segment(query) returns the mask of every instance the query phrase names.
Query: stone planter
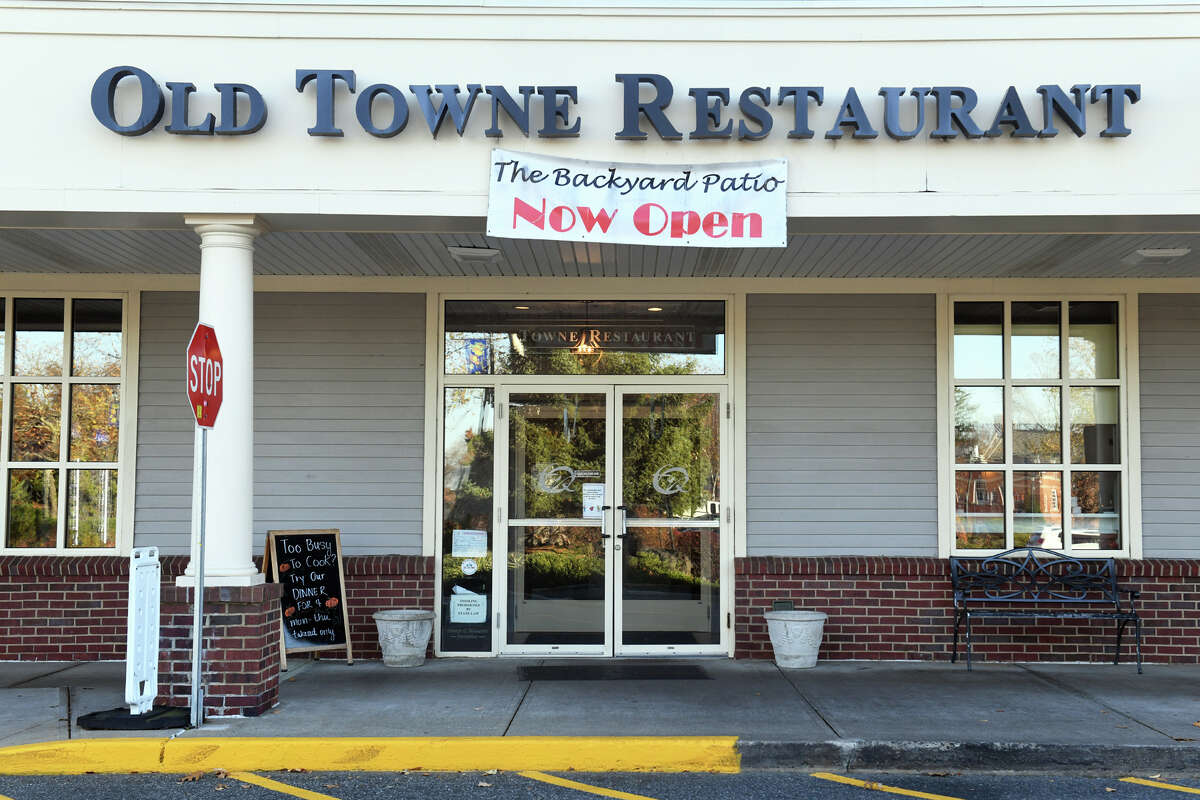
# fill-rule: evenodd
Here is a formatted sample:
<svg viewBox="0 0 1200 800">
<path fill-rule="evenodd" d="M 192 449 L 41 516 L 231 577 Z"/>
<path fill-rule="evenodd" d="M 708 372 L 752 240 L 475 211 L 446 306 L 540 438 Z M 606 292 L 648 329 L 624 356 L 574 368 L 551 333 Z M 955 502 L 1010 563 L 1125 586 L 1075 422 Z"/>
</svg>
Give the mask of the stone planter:
<svg viewBox="0 0 1200 800">
<path fill-rule="evenodd" d="M 434 612 L 416 609 L 388 609 L 373 613 L 385 665 L 397 667 L 413 667 L 422 665 L 432 632 Z"/>
<path fill-rule="evenodd" d="M 793 669 L 811 668 L 815 666 L 827 614 L 822 612 L 799 610 L 766 611 L 763 616 L 767 621 L 769 634 L 777 664 L 780 668 Z"/>
</svg>

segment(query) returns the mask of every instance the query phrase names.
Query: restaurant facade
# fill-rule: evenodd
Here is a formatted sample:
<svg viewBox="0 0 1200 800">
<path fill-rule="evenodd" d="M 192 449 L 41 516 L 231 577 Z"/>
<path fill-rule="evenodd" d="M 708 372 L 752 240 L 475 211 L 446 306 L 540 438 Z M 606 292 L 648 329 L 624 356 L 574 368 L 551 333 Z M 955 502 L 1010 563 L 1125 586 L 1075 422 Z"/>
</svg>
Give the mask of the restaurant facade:
<svg viewBox="0 0 1200 800">
<path fill-rule="evenodd" d="M 679 3 L 75 2 L 0 2 L 0 64 L 9 76 L 0 125 L 0 295 L 3 299 L 3 553 L 0 557 L 0 659 L 123 659 L 129 554 L 155 546 L 163 563 L 162 696 L 187 700 L 196 434 L 185 391 L 184 351 L 198 320 L 219 332 L 225 397 L 208 445 L 206 588 L 209 713 L 258 714 L 276 702 L 280 655 L 280 591 L 261 572 L 268 530 L 338 529 L 354 657 L 379 657 L 372 612 L 393 607 L 433 610 L 436 657 L 772 657 L 762 612 L 789 605 L 828 612 L 822 659 L 947 659 L 952 625 L 947 559 L 1034 545 L 1082 557 L 1115 556 L 1124 583 L 1139 588 L 1147 662 L 1196 662 L 1200 579 L 1200 161 L 1191 133 L 1200 121 L 1187 72 L 1200 34 L 1200 7 L 1191 4 Z M 1083 620 L 977 626 L 975 656 L 995 660 L 1111 660 L 1111 626 Z"/>
</svg>

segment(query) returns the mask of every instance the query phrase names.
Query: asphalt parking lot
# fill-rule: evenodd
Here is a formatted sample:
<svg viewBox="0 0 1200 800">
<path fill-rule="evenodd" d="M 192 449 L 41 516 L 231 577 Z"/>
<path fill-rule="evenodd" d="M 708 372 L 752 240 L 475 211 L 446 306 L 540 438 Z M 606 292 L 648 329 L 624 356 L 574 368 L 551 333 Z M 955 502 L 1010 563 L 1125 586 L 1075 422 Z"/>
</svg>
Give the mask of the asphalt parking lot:
<svg viewBox="0 0 1200 800">
<path fill-rule="evenodd" d="M 57 800 L 74 797 L 102 800 L 154 798 L 158 800 L 283 800 L 293 796 L 309 800 L 464 800 L 583 800 L 595 796 L 635 800 L 723 800 L 740 797 L 761 800 L 850 800 L 891 795 L 946 800 L 1022 800 L 1033 798 L 1076 800 L 1099 798 L 1162 800 L 1200 795 L 1200 776 L 1152 776 L 1117 778 L 906 773 L 864 774 L 811 773 L 794 771 L 765 771 L 734 774 L 562 773 L 257 773 L 210 773 L 181 776 L 162 775 L 0 776 L 0 794 L 12 800 Z"/>
</svg>

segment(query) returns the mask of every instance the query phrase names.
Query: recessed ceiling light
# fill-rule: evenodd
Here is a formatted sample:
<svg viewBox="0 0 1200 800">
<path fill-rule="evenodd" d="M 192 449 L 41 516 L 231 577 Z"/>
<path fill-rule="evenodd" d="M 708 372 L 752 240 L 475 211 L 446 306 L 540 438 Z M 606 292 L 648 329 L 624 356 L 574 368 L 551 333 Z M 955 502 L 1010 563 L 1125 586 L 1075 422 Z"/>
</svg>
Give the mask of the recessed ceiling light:
<svg viewBox="0 0 1200 800">
<path fill-rule="evenodd" d="M 1168 263 L 1191 253 L 1191 247 L 1176 247 L 1174 248 L 1144 248 L 1138 249 L 1124 258 L 1122 262 L 1128 265 L 1147 264 L 1159 264 Z"/>
<path fill-rule="evenodd" d="M 646 309 L 651 312 L 660 312 L 664 309 L 662 307 L 654 306 L 650 307 Z"/>
<path fill-rule="evenodd" d="M 526 305 L 514 305 L 513 308 L 517 310 L 530 310 L 531 307 Z"/>
<path fill-rule="evenodd" d="M 1146 258 L 1177 258 L 1189 254 L 1192 248 L 1184 247 L 1176 248 L 1146 248 L 1135 250 L 1136 253 Z"/>
<path fill-rule="evenodd" d="M 459 263 L 489 263 L 498 260 L 501 254 L 499 250 L 494 248 L 487 248 L 452 246 L 446 246 L 452 259 Z"/>
</svg>

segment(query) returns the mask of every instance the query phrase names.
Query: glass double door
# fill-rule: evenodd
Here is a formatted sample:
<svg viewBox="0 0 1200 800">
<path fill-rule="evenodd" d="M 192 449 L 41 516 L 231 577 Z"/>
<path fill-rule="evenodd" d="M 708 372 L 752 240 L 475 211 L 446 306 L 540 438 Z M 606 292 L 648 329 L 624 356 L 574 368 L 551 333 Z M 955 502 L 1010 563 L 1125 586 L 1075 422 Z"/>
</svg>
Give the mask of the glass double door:
<svg viewBox="0 0 1200 800">
<path fill-rule="evenodd" d="M 726 620 L 722 610 L 722 538 L 725 521 L 721 505 L 727 408 L 723 389 L 635 386 L 584 388 L 514 387 L 500 392 L 498 487 L 505 493 L 496 504 L 507 569 L 497 571 L 497 596 L 501 598 L 500 650 L 508 653 L 622 655 L 725 653 Z"/>
</svg>

